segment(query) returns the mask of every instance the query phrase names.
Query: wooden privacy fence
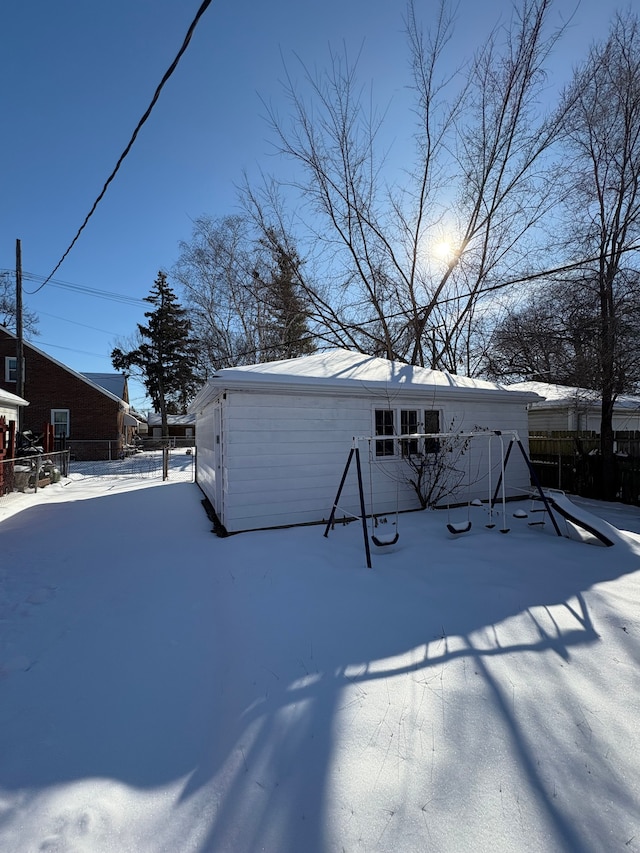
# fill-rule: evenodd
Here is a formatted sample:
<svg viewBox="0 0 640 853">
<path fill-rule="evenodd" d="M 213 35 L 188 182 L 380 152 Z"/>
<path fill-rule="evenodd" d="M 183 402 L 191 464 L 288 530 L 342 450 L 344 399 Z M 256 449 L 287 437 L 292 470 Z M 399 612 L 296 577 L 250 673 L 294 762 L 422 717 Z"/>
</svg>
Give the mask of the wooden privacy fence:
<svg viewBox="0 0 640 853">
<path fill-rule="evenodd" d="M 544 487 L 560 489 L 580 496 L 598 499 L 602 497 L 599 447 L 600 439 L 596 432 L 555 432 L 536 433 L 529 435 L 529 452 L 532 463 Z M 615 432 L 615 478 L 617 499 L 624 503 L 640 505 L 640 431 Z"/>
</svg>

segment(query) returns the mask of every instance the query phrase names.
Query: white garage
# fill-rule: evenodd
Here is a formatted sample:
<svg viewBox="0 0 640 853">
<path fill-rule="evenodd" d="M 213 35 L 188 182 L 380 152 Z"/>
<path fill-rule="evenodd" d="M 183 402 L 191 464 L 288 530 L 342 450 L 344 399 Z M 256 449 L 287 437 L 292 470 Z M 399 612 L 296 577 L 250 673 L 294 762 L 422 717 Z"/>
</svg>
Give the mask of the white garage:
<svg viewBox="0 0 640 853">
<path fill-rule="evenodd" d="M 13 421 L 18 425 L 19 419 L 19 413 L 21 408 L 28 405 L 27 401 L 16 395 L 0 388 L 0 418 L 4 417 L 6 422 Z"/>
<path fill-rule="evenodd" d="M 502 438 L 488 438 L 496 430 L 505 434 L 504 443 L 514 430 L 528 453 L 527 404 L 537 397 L 531 393 L 508 391 L 496 384 L 338 349 L 293 359 L 220 370 L 201 390 L 189 409 L 196 415 L 197 481 L 227 533 L 327 521 L 352 446 L 359 445 L 367 514 L 418 509 L 422 506 L 415 488 L 409 482 L 416 458 L 429 464 L 453 452 L 446 439 L 431 439 L 430 435 L 475 433 L 450 467 L 456 470 L 456 487 L 447 502 L 487 497 L 491 483 L 495 484 L 500 473 Z M 529 487 L 529 472 L 522 454 L 512 453 L 505 482 L 507 497 L 524 493 Z M 340 500 L 340 516 L 360 515 L 360 499 L 356 475 L 349 471 Z"/>
</svg>

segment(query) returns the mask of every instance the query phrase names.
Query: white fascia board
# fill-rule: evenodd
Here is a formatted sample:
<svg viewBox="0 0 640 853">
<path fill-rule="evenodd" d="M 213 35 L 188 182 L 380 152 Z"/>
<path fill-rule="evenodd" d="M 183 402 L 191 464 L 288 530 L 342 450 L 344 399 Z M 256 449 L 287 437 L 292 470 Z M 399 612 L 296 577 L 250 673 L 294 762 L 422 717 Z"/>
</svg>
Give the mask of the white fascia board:
<svg viewBox="0 0 640 853">
<path fill-rule="evenodd" d="M 23 398 L 10 392 L 0 389 L 0 402 L 7 403 L 12 405 L 21 406 L 25 406 L 29 405 L 29 402 Z"/>
<path fill-rule="evenodd" d="M 200 411 L 213 399 L 226 392 L 239 391 L 250 393 L 281 393 L 285 394 L 308 393 L 317 396 L 370 396 L 380 400 L 386 398 L 391 402 L 402 399 L 428 396 L 434 398 L 453 400 L 484 400 L 491 399 L 505 403 L 510 401 L 524 405 L 540 399 L 538 395 L 530 392 L 468 386 L 455 386 L 442 384 L 399 383 L 395 384 L 382 381 L 359 382 L 354 380 L 324 379 L 311 379 L 293 376 L 280 380 L 272 378 L 256 381 L 255 377 L 221 377 L 210 380 L 200 391 L 189 408 L 190 413 Z"/>
</svg>

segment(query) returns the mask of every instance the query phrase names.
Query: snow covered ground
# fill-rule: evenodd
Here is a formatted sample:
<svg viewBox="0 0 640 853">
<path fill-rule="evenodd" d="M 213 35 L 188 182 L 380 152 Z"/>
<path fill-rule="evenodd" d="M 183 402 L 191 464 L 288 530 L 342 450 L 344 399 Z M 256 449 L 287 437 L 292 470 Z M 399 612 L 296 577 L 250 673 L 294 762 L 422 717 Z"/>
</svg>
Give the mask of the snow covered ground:
<svg viewBox="0 0 640 853">
<path fill-rule="evenodd" d="M 185 853 L 211 851 L 288 853 L 526 851 L 640 852 L 640 512 L 635 508 L 581 501 L 579 505 L 620 529 L 611 548 L 560 538 L 512 514 L 488 530 L 485 509 L 471 508 L 472 530 L 455 538 L 446 533 L 447 512 L 401 515 L 399 544 L 373 553 L 373 570 L 367 570 L 360 526 L 338 527 L 325 539 L 321 527 L 214 537 L 196 485 L 185 482 L 80 478 L 51 486 L 0 512 L 0 850 L 15 853 Z"/>
</svg>

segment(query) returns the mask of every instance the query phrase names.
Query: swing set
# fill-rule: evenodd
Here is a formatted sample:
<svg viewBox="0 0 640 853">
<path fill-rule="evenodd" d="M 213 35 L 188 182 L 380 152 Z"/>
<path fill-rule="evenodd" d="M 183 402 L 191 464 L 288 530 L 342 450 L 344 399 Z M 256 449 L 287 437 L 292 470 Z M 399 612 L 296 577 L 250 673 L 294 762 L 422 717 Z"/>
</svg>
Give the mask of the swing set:
<svg viewBox="0 0 640 853">
<path fill-rule="evenodd" d="M 338 489 L 324 533 L 325 538 L 334 527 L 336 511 L 340 509 L 350 520 L 360 520 L 362 527 L 367 566 L 372 569 L 370 540 L 378 549 L 393 545 L 399 541 L 399 478 L 396 479 L 395 521 L 389 533 L 382 533 L 379 529 L 380 522 L 374 510 L 373 467 L 372 443 L 381 440 L 379 436 L 354 436 Z M 483 438 L 488 441 L 488 455 L 489 469 L 488 474 L 489 492 L 488 501 L 489 521 L 485 526 L 490 529 L 494 528 L 493 513 L 501 492 L 502 522 L 501 533 L 509 533 L 506 523 L 506 505 L 505 472 L 513 446 L 517 446 L 527 466 L 533 486 L 543 504 L 558 537 L 562 535 L 552 510 L 552 504 L 543 490 L 538 477 L 526 452 L 517 431 L 504 431 L 494 430 L 463 433 L 415 433 L 393 437 L 394 441 L 457 439 L 467 441 Z M 355 462 L 357 478 L 360 515 L 356 515 L 340 507 L 339 503 L 352 462 Z M 471 531 L 470 505 L 483 502 L 470 500 L 471 480 L 471 461 L 468 455 L 466 472 L 467 500 L 467 519 L 457 523 L 448 518 L 447 528 L 452 537 Z M 361 442 L 366 442 L 369 450 L 369 477 L 371 534 L 368 530 L 364 491 L 360 446 Z M 500 472 L 496 486 L 492 493 L 492 477 L 491 452 L 492 440 L 497 437 L 500 443 Z M 505 454 L 503 435 L 510 435 L 509 444 Z M 451 509 L 448 505 L 448 516 Z"/>
<path fill-rule="evenodd" d="M 488 501 L 489 521 L 484 525 L 488 529 L 492 529 L 496 526 L 493 517 L 494 507 L 498 501 L 498 493 L 502 485 L 502 526 L 498 529 L 504 534 L 511 532 L 506 522 L 505 460 L 504 442 L 500 430 L 491 432 L 478 432 L 466 434 L 465 438 L 469 440 L 481 436 L 486 437 L 488 441 Z M 470 505 L 482 506 L 483 502 L 478 498 L 472 501 L 470 500 L 471 484 L 470 457 L 468 457 L 466 473 L 467 489 L 468 496 L 467 501 L 467 522 L 455 523 L 448 521 L 447 528 L 452 536 L 471 531 L 472 523 L 470 517 Z M 498 438 L 500 442 L 500 477 L 495 492 L 492 492 L 492 457 L 491 450 L 494 437 Z"/>
</svg>

